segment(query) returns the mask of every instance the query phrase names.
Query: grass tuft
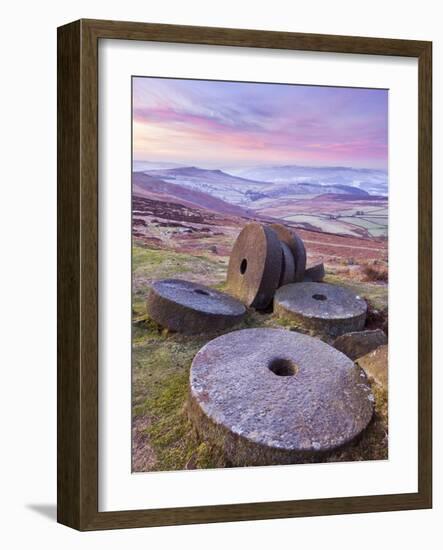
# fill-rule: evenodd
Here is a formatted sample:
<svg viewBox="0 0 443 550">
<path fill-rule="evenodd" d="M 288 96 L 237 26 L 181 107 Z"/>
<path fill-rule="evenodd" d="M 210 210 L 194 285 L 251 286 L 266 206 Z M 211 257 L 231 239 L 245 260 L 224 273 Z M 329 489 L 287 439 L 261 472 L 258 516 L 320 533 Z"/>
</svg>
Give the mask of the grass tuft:
<svg viewBox="0 0 443 550">
<path fill-rule="evenodd" d="M 373 281 L 388 282 L 388 271 L 387 267 L 383 266 L 379 266 L 374 264 L 366 264 L 362 269 L 366 281 Z"/>
</svg>

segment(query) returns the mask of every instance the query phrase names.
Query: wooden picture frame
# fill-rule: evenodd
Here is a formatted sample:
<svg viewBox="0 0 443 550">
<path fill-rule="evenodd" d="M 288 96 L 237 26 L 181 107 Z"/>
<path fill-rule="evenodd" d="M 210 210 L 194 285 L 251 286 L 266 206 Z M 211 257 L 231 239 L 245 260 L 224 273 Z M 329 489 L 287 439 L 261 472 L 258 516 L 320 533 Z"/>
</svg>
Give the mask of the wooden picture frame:
<svg viewBox="0 0 443 550">
<path fill-rule="evenodd" d="M 431 42 L 372 38 L 322 35 L 92 20 L 80 20 L 58 28 L 58 426 L 58 522 L 80 530 L 89 530 L 265 519 L 428 508 L 432 507 L 432 405 L 431 401 L 432 243 L 432 106 L 432 46 Z M 100 39 L 133 40 L 343 53 L 414 57 L 418 59 L 419 113 L 418 127 L 419 235 L 419 260 L 418 463 L 418 492 L 413 493 L 224 505 L 108 512 L 98 512 L 98 186 L 98 43 Z"/>
</svg>

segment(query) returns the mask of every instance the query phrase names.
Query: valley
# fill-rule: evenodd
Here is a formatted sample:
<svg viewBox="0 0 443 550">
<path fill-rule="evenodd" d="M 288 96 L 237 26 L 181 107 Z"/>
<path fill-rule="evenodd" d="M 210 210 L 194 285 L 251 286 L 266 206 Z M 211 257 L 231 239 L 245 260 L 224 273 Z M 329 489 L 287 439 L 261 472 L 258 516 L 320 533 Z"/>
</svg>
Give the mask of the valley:
<svg viewBox="0 0 443 550">
<path fill-rule="evenodd" d="M 279 219 L 296 228 L 323 232 L 352 237 L 388 239 L 387 175 L 380 171 L 325 168 L 286 167 L 251 170 L 241 175 L 234 175 L 221 170 L 211 170 L 194 167 L 183 167 L 138 171 L 133 173 L 133 192 L 138 195 L 150 197 L 155 196 L 162 200 L 167 197 L 178 199 L 183 203 L 242 218 L 258 218 L 262 220 Z"/>
</svg>

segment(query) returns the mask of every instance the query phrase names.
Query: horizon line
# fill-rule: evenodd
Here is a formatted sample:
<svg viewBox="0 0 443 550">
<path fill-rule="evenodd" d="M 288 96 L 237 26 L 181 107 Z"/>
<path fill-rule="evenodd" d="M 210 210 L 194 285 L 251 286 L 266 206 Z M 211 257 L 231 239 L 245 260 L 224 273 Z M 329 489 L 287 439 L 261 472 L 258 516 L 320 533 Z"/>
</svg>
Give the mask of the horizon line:
<svg viewBox="0 0 443 550">
<path fill-rule="evenodd" d="M 316 165 L 293 163 L 271 164 L 250 164 L 233 166 L 235 165 L 218 165 L 220 168 L 211 168 L 203 167 L 198 164 L 189 164 L 172 161 L 158 160 L 132 159 L 132 165 L 136 162 L 144 162 L 154 164 L 176 164 L 178 168 L 195 168 L 205 170 L 223 170 L 235 168 L 235 169 L 248 168 L 276 168 L 289 167 L 312 168 L 326 168 L 362 170 L 378 171 L 388 173 L 388 168 L 382 168 L 358 167 L 350 165 L 348 166 L 342 164 L 336 165 L 330 164 Z"/>
</svg>

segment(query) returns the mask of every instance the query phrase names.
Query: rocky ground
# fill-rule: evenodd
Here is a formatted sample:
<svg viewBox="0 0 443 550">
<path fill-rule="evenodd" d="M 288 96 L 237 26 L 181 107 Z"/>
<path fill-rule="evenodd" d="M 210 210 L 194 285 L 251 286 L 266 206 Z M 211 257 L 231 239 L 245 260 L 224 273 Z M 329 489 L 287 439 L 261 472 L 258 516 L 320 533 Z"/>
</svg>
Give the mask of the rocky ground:
<svg viewBox="0 0 443 550">
<path fill-rule="evenodd" d="M 185 252 L 179 252 L 174 248 L 149 248 L 143 240 L 136 238 L 134 242 L 133 263 L 134 292 L 133 297 L 133 471 L 172 470 L 221 467 L 229 466 L 219 450 L 198 439 L 188 419 L 186 409 L 189 371 L 193 357 L 202 346 L 215 335 L 192 337 L 169 333 L 148 319 L 145 312 L 145 298 L 150 282 L 154 279 L 173 276 L 206 284 L 223 290 L 228 257 L 204 248 L 192 248 Z M 370 460 L 387 458 L 387 388 L 373 382 L 373 391 L 376 398 L 376 412 L 373 420 L 361 438 L 352 445 L 328 458 L 331 461 Z M 369 306 L 367 328 L 383 327 L 387 318 L 387 287 L 386 282 L 364 280 L 364 274 L 351 278 L 333 268 L 327 268 L 326 281 L 347 286 L 365 298 Z M 295 329 L 290 323 L 276 318 L 271 312 L 259 313 L 251 310 L 238 328 L 261 327 L 282 327 L 288 330 Z"/>
</svg>

